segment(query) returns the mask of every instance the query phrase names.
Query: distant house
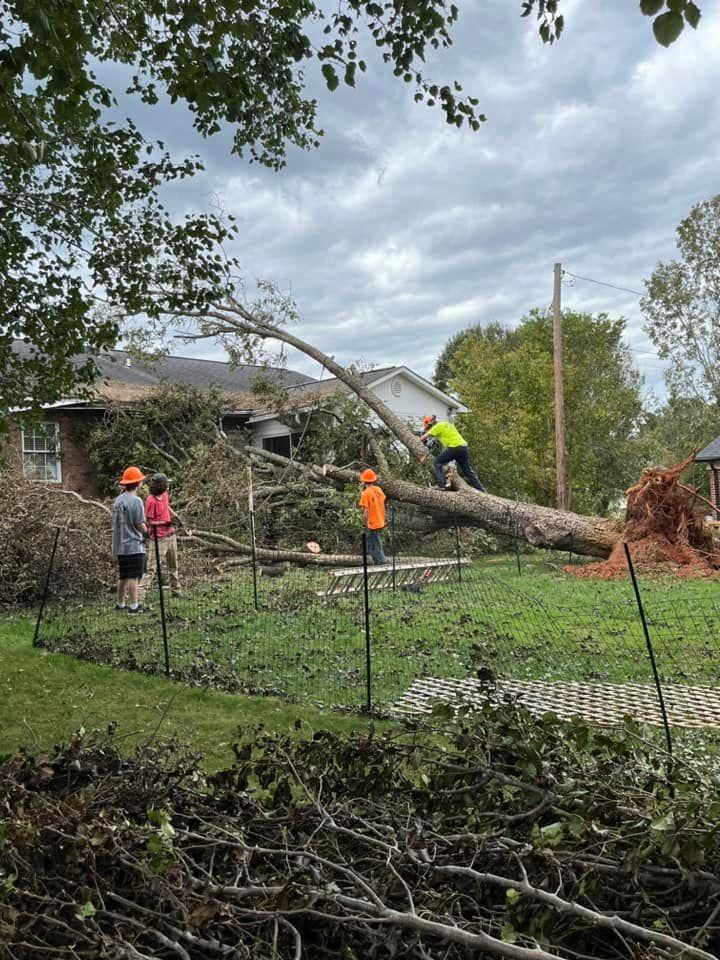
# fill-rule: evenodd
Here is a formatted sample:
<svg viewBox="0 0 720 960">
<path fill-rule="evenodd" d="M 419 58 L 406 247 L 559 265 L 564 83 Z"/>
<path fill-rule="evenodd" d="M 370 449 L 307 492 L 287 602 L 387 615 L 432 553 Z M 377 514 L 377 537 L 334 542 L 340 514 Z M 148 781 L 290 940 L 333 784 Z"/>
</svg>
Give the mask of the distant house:
<svg viewBox="0 0 720 960">
<path fill-rule="evenodd" d="M 701 463 L 705 463 L 708 473 L 710 496 L 710 500 L 713 505 L 712 517 L 716 520 L 720 520 L 720 436 L 712 441 L 695 456 L 695 462 Z"/>
<path fill-rule="evenodd" d="M 221 427 L 230 437 L 239 430 L 251 429 L 254 444 L 272 452 L 289 457 L 306 421 L 306 413 L 327 397 L 351 395 L 349 389 L 335 378 L 315 379 L 286 368 L 249 365 L 231 366 L 224 362 L 172 356 L 163 358 L 150 364 L 136 362 L 126 351 L 110 351 L 95 357 L 98 374 L 94 396 L 90 400 L 68 397 L 44 408 L 42 423 L 32 428 L 11 428 L 11 441 L 26 478 L 89 494 L 96 491 L 95 473 L 83 440 L 87 427 L 100 422 L 107 407 L 112 404 L 132 404 L 142 399 L 163 383 L 182 384 L 204 389 L 216 387 L 227 399 L 227 412 L 223 415 Z M 447 418 L 467 411 L 466 407 L 405 366 L 393 366 L 362 373 L 371 390 L 399 417 L 418 424 L 425 413 Z M 269 406 L 263 386 L 283 393 L 282 411 Z M 22 344 L 17 344 L 17 351 L 28 349 Z"/>
</svg>

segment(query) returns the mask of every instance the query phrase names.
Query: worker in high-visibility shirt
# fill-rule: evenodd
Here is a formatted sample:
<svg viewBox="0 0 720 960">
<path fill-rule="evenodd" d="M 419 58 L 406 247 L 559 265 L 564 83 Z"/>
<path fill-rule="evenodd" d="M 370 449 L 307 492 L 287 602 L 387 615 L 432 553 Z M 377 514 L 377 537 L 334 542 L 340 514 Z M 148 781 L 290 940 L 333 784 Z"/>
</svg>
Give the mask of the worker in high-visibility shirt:
<svg viewBox="0 0 720 960">
<path fill-rule="evenodd" d="M 376 484 L 377 477 L 374 471 L 368 468 L 360 474 L 361 490 L 358 506 L 362 509 L 366 531 L 366 540 L 367 550 L 375 564 L 383 564 L 387 563 L 382 544 L 381 533 L 385 526 L 385 495 L 380 486 Z"/>
<path fill-rule="evenodd" d="M 480 491 L 486 490 L 478 478 L 469 459 L 468 445 L 456 427 L 448 421 L 437 421 L 436 415 L 423 416 L 422 420 L 425 431 L 421 439 L 424 444 L 431 438 L 437 439 L 444 449 L 434 458 L 434 466 L 438 487 L 442 490 L 451 489 L 450 482 L 446 480 L 443 470 L 445 464 L 455 461 L 461 474 L 471 486 Z"/>
</svg>

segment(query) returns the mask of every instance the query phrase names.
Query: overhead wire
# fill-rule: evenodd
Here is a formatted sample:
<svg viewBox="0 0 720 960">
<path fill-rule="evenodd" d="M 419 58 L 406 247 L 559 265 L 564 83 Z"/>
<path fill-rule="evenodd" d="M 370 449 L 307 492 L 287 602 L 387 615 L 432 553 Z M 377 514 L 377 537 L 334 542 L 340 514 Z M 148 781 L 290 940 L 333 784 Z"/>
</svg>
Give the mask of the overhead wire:
<svg viewBox="0 0 720 960">
<path fill-rule="evenodd" d="M 611 288 L 623 292 L 629 293 L 640 297 L 644 296 L 644 293 L 633 289 L 621 286 L 608 282 L 582 276 L 571 273 L 569 271 L 562 269 L 562 275 L 575 279 L 593 283 Z"/>
<path fill-rule="evenodd" d="M 639 291 L 609 282 L 583 276 L 575 274 L 563 269 L 562 276 L 566 276 L 570 278 L 592 283 L 603 286 L 640 297 L 646 295 Z M 627 348 L 632 352 L 648 357 L 652 357 L 661 360 L 658 354 L 652 351 L 639 348 L 635 348 L 627 345 Z"/>
</svg>

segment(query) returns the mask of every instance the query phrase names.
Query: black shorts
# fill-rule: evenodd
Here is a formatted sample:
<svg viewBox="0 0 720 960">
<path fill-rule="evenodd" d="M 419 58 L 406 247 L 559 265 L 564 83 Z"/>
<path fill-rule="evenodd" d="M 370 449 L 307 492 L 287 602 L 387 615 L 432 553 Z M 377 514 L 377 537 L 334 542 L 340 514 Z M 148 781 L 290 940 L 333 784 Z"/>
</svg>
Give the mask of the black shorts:
<svg viewBox="0 0 720 960">
<path fill-rule="evenodd" d="M 138 579 L 139 580 L 143 577 L 145 570 L 145 553 L 127 555 L 118 555 L 117 557 L 119 576 L 120 580 Z"/>
</svg>

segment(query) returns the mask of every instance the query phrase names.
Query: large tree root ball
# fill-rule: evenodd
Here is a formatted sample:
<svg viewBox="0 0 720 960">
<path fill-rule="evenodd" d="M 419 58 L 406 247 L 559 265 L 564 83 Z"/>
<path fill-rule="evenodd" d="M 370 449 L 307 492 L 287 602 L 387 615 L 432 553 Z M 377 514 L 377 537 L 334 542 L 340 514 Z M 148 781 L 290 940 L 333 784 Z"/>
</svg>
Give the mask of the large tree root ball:
<svg viewBox="0 0 720 960">
<path fill-rule="evenodd" d="M 680 476 L 694 458 L 689 459 L 670 468 L 649 468 L 644 470 L 639 481 L 627 491 L 626 521 L 622 536 L 606 561 L 581 567 L 569 566 L 565 570 L 581 577 L 595 577 L 608 579 L 627 575 L 627 565 L 623 545 L 627 542 L 635 566 L 648 573 L 696 577 L 712 577 L 720 575 L 720 551 L 715 545 L 704 520 L 707 507 L 698 503 L 699 492 L 680 483 Z"/>
</svg>

